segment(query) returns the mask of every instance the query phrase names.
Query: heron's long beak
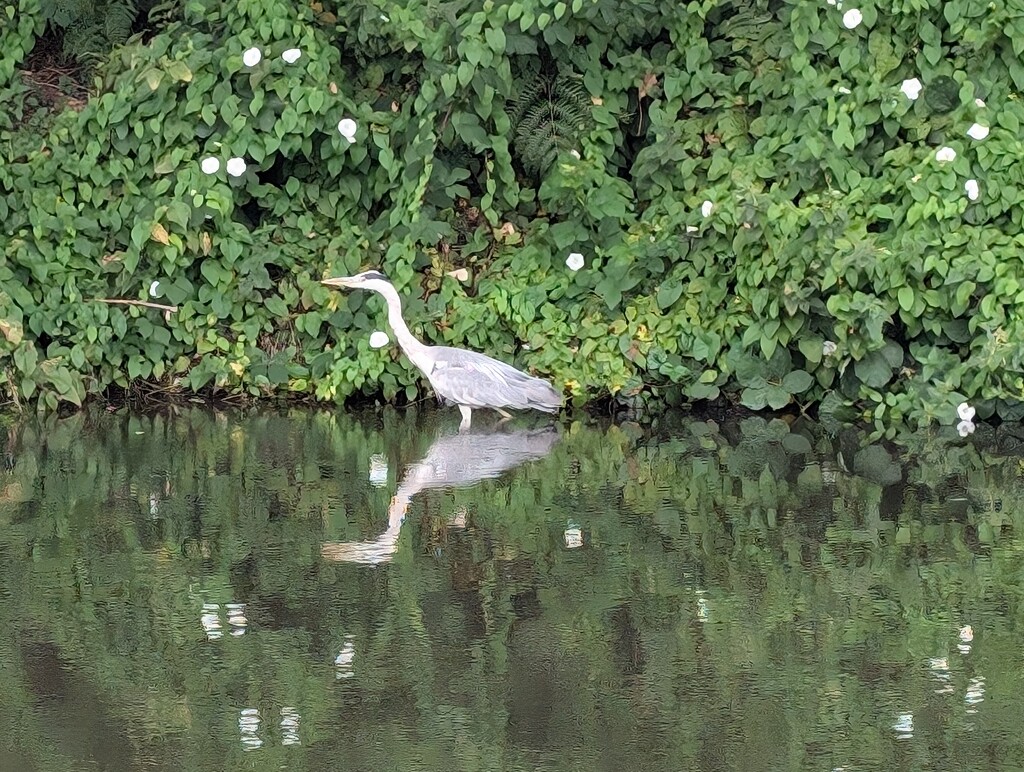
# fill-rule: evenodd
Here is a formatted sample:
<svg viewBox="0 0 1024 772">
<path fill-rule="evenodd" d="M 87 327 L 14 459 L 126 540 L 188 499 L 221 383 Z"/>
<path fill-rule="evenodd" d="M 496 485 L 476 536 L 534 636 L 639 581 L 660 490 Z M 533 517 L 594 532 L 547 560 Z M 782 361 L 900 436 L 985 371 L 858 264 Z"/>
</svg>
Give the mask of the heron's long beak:
<svg viewBox="0 0 1024 772">
<path fill-rule="evenodd" d="M 331 279 L 322 280 L 322 284 L 330 287 L 341 288 L 352 287 L 352 277 L 336 277 Z"/>
</svg>

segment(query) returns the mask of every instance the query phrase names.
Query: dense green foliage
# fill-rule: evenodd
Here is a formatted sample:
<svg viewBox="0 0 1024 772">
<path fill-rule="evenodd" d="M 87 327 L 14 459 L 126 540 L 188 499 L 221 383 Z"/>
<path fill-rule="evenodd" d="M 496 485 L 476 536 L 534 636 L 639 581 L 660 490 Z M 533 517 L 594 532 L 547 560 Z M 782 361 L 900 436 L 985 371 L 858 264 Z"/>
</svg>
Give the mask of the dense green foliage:
<svg viewBox="0 0 1024 772">
<path fill-rule="evenodd" d="M 860 406 L 880 422 L 955 420 L 954 405 L 967 398 L 986 416 L 1017 417 L 1024 388 L 1021 168 L 1024 5 L 912 0 L 842 10 L 826 3 L 705 0 L 672 4 L 627 0 L 471 0 L 383 7 L 367 0 L 302 8 L 281 0 L 189 0 L 181 18 L 119 48 L 100 69 L 95 95 L 83 110 L 59 115 L 42 141 L 16 142 L 17 122 L 0 123 L 0 216 L 6 232 L 0 276 L 0 386 L 11 399 L 54 405 L 143 379 L 170 389 L 219 389 L 252 395 L 286 393 L 339 401 L 357 392 L 412 399 L 422 388 L 414 371 L 391 350 L 370 350 L 367 333 L 384 324 L 378 299 L 338 297 L 316 284 L 322 276 L 381 266 L 403 290 L 414 329 L 431 341 L 471 346 L 553 377 L 580 403 L 608 393 L 627 403 L 729 398 L 755 408 L 814 403 Z M 45 16 L 37 0 L 23 0 L 0 35 L 5 53 L 29 50 Z M 175 310 L 99 303 L 101 299 L 150 300 Z M 232 156 L 248 164 L 241 177 L 224 172 Z M 218 173 L 204 174 L 199 164 L 210 156 L 221 161 Z M 6 57 L 0 85 L 18 91 Z M 565 263 L 571 252 L 583 255 L 584 267 L 574 273 Z M 246 67 L 241 54 L 259 47 L 263 60 Z M 337 128 L 346 119 L 356 127 L 351 143 Z M 973 123 L 989 131 L 983 140 L 967 136 Z M 302 57 L 290 64 L 280 54 L 297 47 Z M 468 267 L 466 284 L 445 274 Z"/>
<path fill-rule="evenodd" d="M 832 440 L 816 426 L 752 419 L 727 427 L 692 421 L 658 437 L 574 424 L 548 457 L 470 489 L 425 491 L 415 497 L 392 563 L 374 568 L 323 561 L 322 541 L 375 536 L 404 465 L 417 461 L 431 443 L 433 430 L 395 412 L 363 422 L 345 414 L 237 415 L 192 410 L 175 417 L 78 414 L 66 420 L 26 421 L 0 433 L 11 472 L 0 472 L 0 752 L 10 770 L 112 769 L 415 770 L 949 769 L 1002 770 L 1024 764 L 1019 720 L 1024 683 L 1021 631 L 1024 579 L 1019 566 L 1024 495 L 1019 457 L 997 451 L 1010 435 L 957 446 L 924 437 L 901 458 L 849 431 Z M 248 753 L 240 740 L 239 713 L 258 708 L 263 747 Z M 223 607 L 245 602 L 248 632 L 230 636 Z M 392 471 L 383 488 L 366 482 L 372 453 L 387 457 Z M 286 745 L 279 724 L 283 706 L 299 714 L 299 745 Z M 224 636 L 210 641 L 202 622 L 207 602 L 219 610 Z M 354 650 L 350 679 L 336 678 L 335 658 L 349 639 Z M 562 534 L 571 519 L 583 530 L 583 548 L 567 550 Z M 893 727 L 906 712 L 914 715 L 914 738 L 901 738 Z M 957 632 L 968 623 L 975 629 L 973 646 L 961 652 Z M 452 529 L 448 519 L 461 510 L 467 527 Z"/>
</svg>

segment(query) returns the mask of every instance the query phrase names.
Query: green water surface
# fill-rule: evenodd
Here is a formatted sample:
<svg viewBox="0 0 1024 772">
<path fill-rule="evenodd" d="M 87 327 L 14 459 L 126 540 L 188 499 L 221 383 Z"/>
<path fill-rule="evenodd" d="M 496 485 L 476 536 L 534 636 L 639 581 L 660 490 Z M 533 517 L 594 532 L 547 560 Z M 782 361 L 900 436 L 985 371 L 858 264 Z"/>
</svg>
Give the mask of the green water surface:
<svg viewBox="0 0 1024 772">
<path fill-rule="evenodd" d="M 0 436 L 0 770 L 368 770 L 999 770 L 1024 768 L 1024 542 L 1024 454 L 1010 432 L 928 436 L 903 449 L 873 444 L 858 430 L 831 432 L 805 421 L 679 419 L 651 428 L 628 423 L 551 423 L 528 415 L 499 426 L 481 413 L 471 434 L 457 435 L 458 413 L 220 412 L 198 407 L 147 415 L 88 413 L 61 419 L 6 419 Z"/>
</svg>

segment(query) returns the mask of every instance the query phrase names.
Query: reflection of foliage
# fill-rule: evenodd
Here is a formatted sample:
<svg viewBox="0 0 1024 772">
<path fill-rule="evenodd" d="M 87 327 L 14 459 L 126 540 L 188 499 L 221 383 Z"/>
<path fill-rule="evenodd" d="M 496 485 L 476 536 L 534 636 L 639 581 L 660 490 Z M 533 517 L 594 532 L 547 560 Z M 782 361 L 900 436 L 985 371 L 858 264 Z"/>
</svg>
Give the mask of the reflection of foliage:
<svg viewBox="0 0 1024 772">
<path fill-rule="evenodd" d="M 425 491 L 414 499 L 394 563 L 377 569 L 322 562 L 318 548 L 324 539 L 363 539 L 379 532 L 396 476 L 430 446 L 434 432 L 386 413 L 382 433 L 346 416 L 314 414 L 239 416 L 192 411 L 178 417 L 82 416 L 7 427 L 11 471 L 0 470 L 0 665 L 0 723 L 31 768 L 80 768 L 91 751 L 76 737 L 104 735 L 125 768 L 150 764 L 189 771 L 239 767 L 238 709 L 255 706 L 263 718 L 261 764 L 311 771 L 325 755 L 359 768 L 523 769 L 700 769 L 712 738 L 721 768 L 795 768 L 812 752 L 817 767 L 883 768 L 897 749 L 890 728 L 897 712 L 929 708 L 937 721 L 917 728 L 919 766 L 963 756 L 964 684 L 979 672 L 1007 694 L 1019 694 L 1022 678 L 1015 640 L 1024 585 L 1018 562 L 1024 487 L 1019 460 L 929 441 L 908 448 L 906 465 L 849 429 L 832 441 L 813 425 L 751 419 L 723 427 L 694 421 L 662 437 L 637 438 L 629 429 L 570 426 L 552 456 L 470 489 Z M 985 759 L 1017 758 L 1015 702 L 984 702 L 973 735 L 991 751 L 970 761 L 973 769 L 999 768 Z M 199 622 L 201 604 L 245 601 L 252 629 L 242 637 L 207 642 Z M 83 732 L 57 740 L 51 714 L 34 711 L 46 669 L 65 672 L 58 722 Z M 310 757 L 281 744 L 277 722 L 282 706 L 297 708 L 303 744 L 318 746 Z M 947 657 L 956 699 L 936 696 L 928 657 Z M 336 680 L 332 663 L 347 634 L 354 636 L 354 678 Z M 389 488 L 366 485 L 368 458 L 377 452 L 389 460 Z M 956 654 L 956 629 L 966 622 L 983 631 L 969 659 Z M 584 527 L 586 547 L 567 551 L 562 534 L 570 520 Z M 466 513 L 464 531 L 443 525 L 454 510 Z"/>
</svg>

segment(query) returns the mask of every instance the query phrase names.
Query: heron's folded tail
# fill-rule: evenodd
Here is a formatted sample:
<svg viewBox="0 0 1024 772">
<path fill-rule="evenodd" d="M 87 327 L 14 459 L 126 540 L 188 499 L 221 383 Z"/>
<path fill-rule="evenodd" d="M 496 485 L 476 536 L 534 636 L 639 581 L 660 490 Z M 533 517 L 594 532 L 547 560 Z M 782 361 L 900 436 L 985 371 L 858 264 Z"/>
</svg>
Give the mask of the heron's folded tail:
<svg viewBox="0 0 1024 772">
<path fill-rule="evenodd" d="M 549 383 L 541 379 L 534 379 L 528 392 L 527 397 L 527 406 L 544 412 L 555 413 L 561 409 L 563 400 L 562 395 L 555 390 Z"/>
</svg>

